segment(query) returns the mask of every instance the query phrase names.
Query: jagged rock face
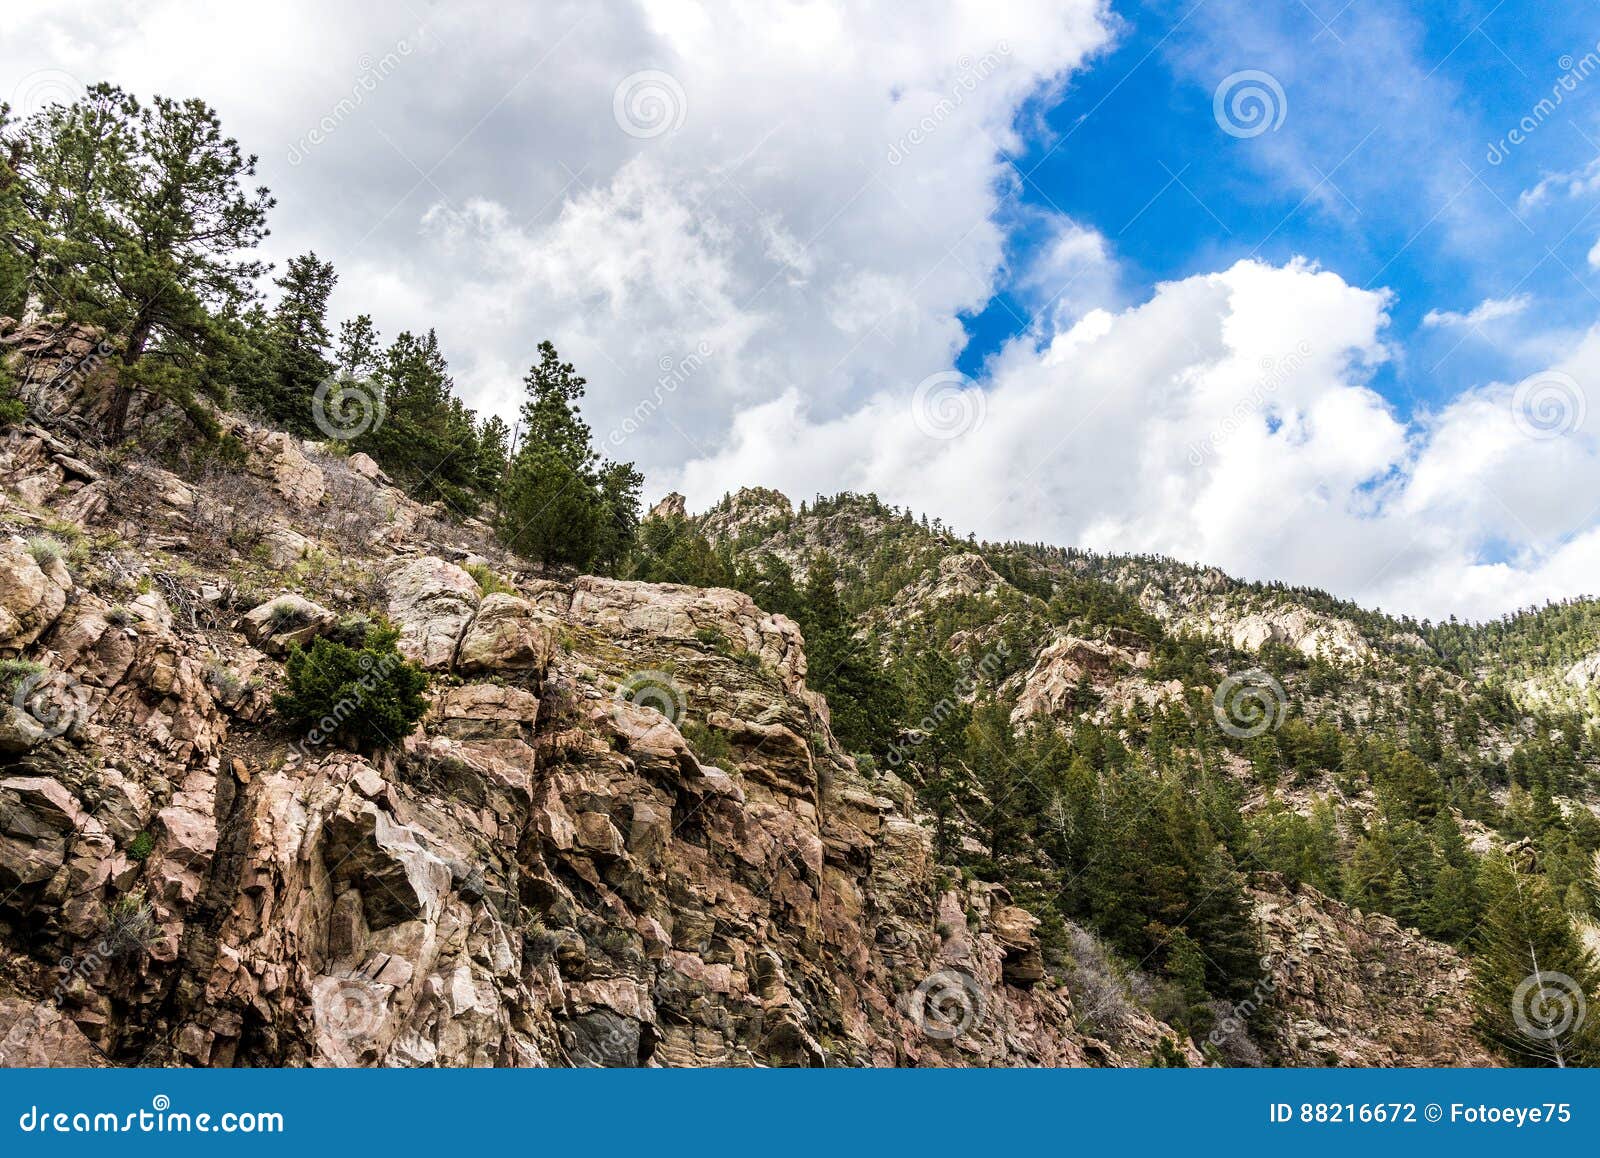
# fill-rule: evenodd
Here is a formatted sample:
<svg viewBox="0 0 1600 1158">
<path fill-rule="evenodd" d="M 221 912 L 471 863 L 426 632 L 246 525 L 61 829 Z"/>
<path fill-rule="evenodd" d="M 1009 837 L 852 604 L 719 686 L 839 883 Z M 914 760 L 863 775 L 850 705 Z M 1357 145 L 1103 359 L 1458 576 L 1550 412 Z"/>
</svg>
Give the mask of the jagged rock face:
<svg viewBox="0 0 1600 1158">
<path fill-rule="evenodd" d="M 650 517 L 660 519 L 687 518 L 686 498 L 681 493 L 673 492 L 664 497 L 651 508 Z"/>
<path fill-rule="evenodd" d="M 222 499 L 145 462 L 102 473 L 87 449 L 41 431 L 10 432 L 0 450 L 0 480 L 10 493 L 120 542 L 84 577 L 57 560 L 39 563 L 21 535 L 0 537 L 0 656 L 23 654 L 45 667 L 16 738 L 0 728 L 0 1062 L 12 1064 L 369 1065 L 1139 1065 L 1179 1034 L 1115 988 L 1048 969 L 1033 916 L 997 885 L 945 878 L 910 788 L 892 774 L 864 772 L 833 741 L 826 702 L 810 689 L 800 628 L 736 592 L 582 577 L 567 583 L 513 574 L 518 593 L 482 595 L 463 548 L 356 456 L 341 466 L 284 437 L 242 429 L 251 487 L 272 494 L 274 524 L 374 577 L 367 600 L 334 582 L 314 600 L 282 588 L 281 559 L 264 559 L 267 575 L 188 574 L 171 562 L 189 534 L 218 520 Z M 1461 961 L 1444 949 L 1323 900 L 1306 905 L 1269 880 L 1255 894 L 1268 946 L 1306 964 L 1280 985 L 1297 1030 L 1284 1056 L 1367 1064 L 1452 1057 L 1425 1036 L 1425 1001 L 1460 1011 Z M 380 756 L 361 757 L 285 733 L 266 710 L 286 652 L 360 610 L 384 610 L 400 629 L 400 648 L 433 674 L 430 709 L 411 736 Z M 1041 711 L 1103 665 L 1138 680 L 1139 650 L 1131 642 L 1060 637 L 1027 677 Z M 926 577 L 926 599 L 984 594 L 999 580 L 980 558 L 964 555 Z M 729 528 L 791 516 L 773 492 L 741 492 L 726 514 Z M 361 526 L 332 542 L 328 525 L 349 508 Z"/>
<path fill-rule="evenodd" d="M 1251 896 L 1269 946 L 1269 975 L 1262 987 L 1279 998 L 1282 1022 L 1276 1033 L 1283 1063 L 1304 1066 L 1348 1065 L 1481 1066 L 1498 1064 L 1474 1038 L 1469 1001 L 1470 967 L 1457 951 L 1403 929 L 1390 917 L 1354 911 L 1307 886 L 1292 889 L 1270 874 L 1259 874 Z"/>
<path fill-rule="evenodd" d="M 1568 667 L 1562 677 L 1565 683 L 1574 688 L 1585 690 L 1600 681 L 1600 652 L 1583 657 Z"/>
<path fill-rule="evenodd" d="M 1114 712 L 1153 708 L 1165 701 L 1181 701 L 1185 692 L 1180 680 L 1154 681 L 1142 674 L 1150 665 L 1150 651 L 1127 640 L 1119 642 L 1081 638 L 1059 629 L 1052 640 L 1041 648 L 1030 670 L 1012 682 L 1017 701 L 1011 717 L 1018 726 L 1032 717 L 1085 718 L 1104 723 Z M 1079 703 L 1081 689 L 1091 689 L 1094 703 Z"/>
</svg>

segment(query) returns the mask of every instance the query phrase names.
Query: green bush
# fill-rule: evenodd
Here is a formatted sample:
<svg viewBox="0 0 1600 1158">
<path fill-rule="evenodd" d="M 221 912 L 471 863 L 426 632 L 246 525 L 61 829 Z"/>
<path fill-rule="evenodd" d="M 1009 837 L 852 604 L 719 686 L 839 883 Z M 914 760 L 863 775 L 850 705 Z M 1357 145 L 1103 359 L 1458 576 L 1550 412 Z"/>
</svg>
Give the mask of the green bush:
<svg viewBox="0 0 1600 1158">
<path fill-rule="evenodd" d="M 309 743 L 335 742 L 357 751 L 368 751 L 396 743 L 409 733 L 428 707 L 422 693 L 427 685 L 426 672 L 401 656 L 394 646 L 398 633 L 393 627 L 373 625 L 360 649 L 322 638 L 314 640 L 309 650 L 293 646 L 286 663 L 286 690 L 275 697 L 274 704 L 281 717 L 292 726 L 306 729 Z"/>
<path fill-rule="evenodd" d="M 147 831 L 140 831 L 131 841 L 125 851 L 130 860 L 141 862 L 148 858 L 154 849 L 155 843 L 154 837 Z"/>
<path fill-rule="evenodd" d="M 50 535 L 41 535 L 30 538 L 27 542 L 27 548 L 30 555 L 41 568 L 46 568 L 55 562 L 64 558 L 66 554 L 66 548 L 58 539 Z"/>
<path fill-rule="evenodd" d="M 483 596 L 499 593 L 518 594 L 515 586 L 504 580 L 488 565 L 483 563 L 467 564 L 465 569 L 477 583 Z"/>
<path fill-rule="evenodd" d="M 0 360 L 0 428 L 23 423 L 28 417 L 27 405 L 16 395 L 14 374 L 4 360 Z"/>
</svg>

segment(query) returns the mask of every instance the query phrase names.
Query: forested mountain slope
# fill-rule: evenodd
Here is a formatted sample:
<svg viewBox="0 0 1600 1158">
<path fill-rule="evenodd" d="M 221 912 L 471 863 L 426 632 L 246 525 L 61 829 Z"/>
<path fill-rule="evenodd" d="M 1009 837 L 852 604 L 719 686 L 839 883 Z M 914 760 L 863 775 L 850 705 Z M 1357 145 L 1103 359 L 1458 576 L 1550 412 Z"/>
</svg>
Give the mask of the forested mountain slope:
<svg viewBox="0 0 1600 1158">
<path fill-rule="evenodd" d="M 516 428 L 463 404 L 434 330 L 382 336 L 370 315 L 329 319 L 335 269 L 310 251 L 274 271 L 255 258 L 274 200 L 203 100 L 141 100 L 105 83 L 17 121 L 0 105 L 0 1053 L 5 1064 L 368 1065 L 823 1065 L 1594 1064 L 1596 815 L 1595 605 L 1580 601 L 1481 626 L 1414 624 L 1301 589 L 1240 582 L 1207 567 L 1034 544 L 989 544 L 861 494 L 793 504 L 772 490 L 744 490 L 694 515 L 673 495 L 641 520 L 639 471 L 603 456 L 580 410 L 587 383 L 548 341 L 532 351 Z"/>
</svg>

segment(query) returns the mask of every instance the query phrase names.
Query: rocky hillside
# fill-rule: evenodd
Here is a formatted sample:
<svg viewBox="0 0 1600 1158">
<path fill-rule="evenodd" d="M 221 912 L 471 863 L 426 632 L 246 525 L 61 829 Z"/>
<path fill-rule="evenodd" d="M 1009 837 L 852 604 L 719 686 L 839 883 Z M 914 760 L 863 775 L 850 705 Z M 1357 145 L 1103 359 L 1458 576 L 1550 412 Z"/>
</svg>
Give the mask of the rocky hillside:
<svg viewBox="0 0 1600 1158">
<path fill-rule="evenodd" d="M 32 417 L 0 431 L 0 672 L 9 693 L 0 728 L 0 1056 L 7 1065 L 801 1065 L 1492 1064 L 1498 1057 L 1475 1036 L 1466 956 L 1390 917 L 1354 908 L 1268 866 L 1242 865 L 1261 970 L 1204 1028 L 1176 1024 L 1167 985 L 1090 926 L 1037 905 L 1002 873 L 971 870 L 943 850 L 923 771 L 846 751 L 796 622 L 733 589 L 547 573 L 499 549 L 485 526 L 415 502 L 368 459 L 225 418 L 236 455 L 179 473 L 151 456 L 82 438 L 94 382 L 71 372 L 93 335 L 71 335 L 54 368 L 23 384 Z M 1374 719 L 1389 676 L 1429 645 L 1285 599 L 1241 604 L 1241 584 L 1199 572 L 1163 585 L 1141 564 L 981 547 L 868 506 L 798 516 L 773 492 L 744 492 L 695 524 L 743 560 L 769 554 L 801 569 L 822 549 L 838 554 L 859 631 L 890 661 L 913 641 L 935 638 L 954 654 L 1006 653 L 991 675 L 1019 732 L 1036 718 L 1120 728 L 1164 702 L 1187 703 L 1193 680 L 1163 669 L 1165 629 L 1257 656 L 1279 645 L 1308 661 L 1375 665 L 1365 689 L 1307 691 L 1308 714 Z M 374 621 L 395 626 L 401 655 L 427 673 L 427 712 L 413 730 L 362 756 L 287 723 L 273 705 L 298 649 Z M 1261 811 L 1270 797 L 1304 805 L 1338 781 L 1327 769 L 1268 785 L 1231 751 L 1228 765 Z M 1051 609 L 1081 580 L 1126 597 L 1101 619 Z M 1514 749 L 1535 726 L 1523 716 L 1485 723 L 1473 750 Z M 1468 699 L 1478 693 L 1463 676 L 1430 661 L 1425 679 Z M 970 807 L 957 819 L 962 845 L 986 852 L 984 829 Z M 1443 744 L 1469 745 L 1442 714 Z"/>
</svg>

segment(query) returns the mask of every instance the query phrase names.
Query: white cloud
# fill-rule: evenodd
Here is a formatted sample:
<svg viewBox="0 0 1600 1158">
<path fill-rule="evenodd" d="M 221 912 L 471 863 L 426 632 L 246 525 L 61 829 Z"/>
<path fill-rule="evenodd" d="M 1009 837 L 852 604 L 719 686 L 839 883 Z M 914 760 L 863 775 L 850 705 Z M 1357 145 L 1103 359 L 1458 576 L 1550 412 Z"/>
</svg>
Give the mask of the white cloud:
<svg viewBox="0 0 1600 1158">
<path fill-rule="evenodd" d="M 1449 327 L 1462 327 L 1473 328 L 1521 314 L 1532 304 L 1532 296 L 1528 294 L 1518 294 L 1506 299 L 1487 299 L 1471 310 L 1464 313 L 1452 311 L 1430 310 L 1424 317 L 1422 323 L 1426 328 Z"/>
<path fill-rule="evenodd" d="M 1522 192 L 1518 199 L 1518 209 L 1522 212 L 1548 203 L 1556 193 L 1570 198 L 1584 196 L 1600 190 L 1600 160 L 1595 160 L 1578 169 L 1547 174 L 1534 186 Z"/>
<path fill-rule="evenodd" d="M 201 94 L 217 106 L 227 128 L 262 157 L 262 177 L 280 197 L 269 246 L 276 259 L 313 246 L 340 271 L 337 312 L 371 311 L 384 333 L 434 326 L 470 405 L 511 413 L 537 342 L 547 337 L 590 378 L 587 416 L 600 431 L 618 427 L 655 388 L 663 363 L 709 345 L 703 367 L 619 451 L 654 474 L 724 436 L 733 408 L 801 388 L 818 415 L 946 364 L 967 339 L 960 318 L 985 306 L 1006 270 L 1006 230 L 997 220 L 1016 178 L 999 150 L 1021 148 L 1013 123 L 1023 105 L 1080 67 L 1111 35 L 1104 0 L 951 0 L 905 11 L 833 0 L 752 7 L 725 0 L 506 6 L 475 0 L 423 9 L 424 28 L 404 8 L 332 9 L 303 0 L 244 10 L 180 0 L 154 0 L 134 18 L 105 18 L 103 2 L 67 0 L 8 13 L 0 75 L 51 65 L 89 81 L 109 76 L 140 93 Z M 635 108 L 616 96 L 624 77 L 666 72 L 667 132 L 615 119 Z M 396 62 L 354 103 L 346 99 L 390 55 Z"/>
<path fill-rule="evenodd" d="M 729 448 L 688 464 L 681 480 L 692 501 L 705 502 L 738 485 L 765 482 L 800 496 L 843 488 L 872 490 L 988 536 L 1070 543 L 1111 551 L 1153 551 L 1216 564 L 1244 576 L 1314 584 L 1377 606 L 1429 615 L 1491 615 L 1552 596 L 1587 590 L 1600 559 L 1600 539 L 1583 496 L 1600 495 L 1600 448 L 1588 423 L 1563 437 L 1535 438 L 1517 418 L 1512 401 L 1560 421 L 1545 402 L 1507 385 L 1486 386 L 1409 425 L 1365 383 L 1384 360 L 1388 299 L 1300 261 L 1279 267 L 1244 261 L 1224 272 L 1161 285 L 1148 301 L 1118 313 L 1094 312 L 1041 347 L 1019 340 L 1002 352 L 986 381 L 983 423 L 955 439 L 930 438 L 912 416 L 910 389 L 881 393 L 850 414 L 818 419 L 796 391 L 741 413 Z M 1587 405 L 1600 371 L 1599 334 L 1590 336 L 1555 370 L 1581 385 L 1568 406 Z"/>
<path fill-rule="evenodd" d="M 26 79 L 38 69 L 213 102 L 279 197 L 270 256 L 315 248 L 340 270 L 336 312 L 371 311 L 385 333 L 435 326 L 470 404 L 510 414 L 537 342 L 547 336 L 591 379 L 586 413 L 609 452 L 640 461 L 657 493 L 678 482 L 701 504 L 736 486 L 767 482 L 797 495 L 868 488 L 980 532 L 1121 550 L 1157 550 L 1412 610 L 1484 614 L 1592 587 L 1600 541 L 1582 496 L 1600 494 L 1592 423 L 1566 438 L 1529 439 L 1509 420 L 1513 387 L 1492 384 L 1406 422 L 1366 382 L 1391 354 L 1383 338 L 1388 299 L 1307 264 L 1249 264 L 1166 284 L 1132 304 L 1107 239 L 1067 217 L 1018 211 L 1017 176 L 1001 152 L 1021 150 L 1017 118 L 1104 48 L 1115 22 L 1102 0 L 956 0 L 905 11 L 831 1 L 761 6 L 681 0 L 600 6 L 569 0 L 512 8 L 477 0 L 426 8 L 424 26 L 404 7 L 331 8 L 302 0 L 244 9 L 185 0 L 153 0 L 133 14 L 94 0 L 29 1 L 8 10 L 0 74 Z M 1245 57 L 1282 60 L 1292 122 L 1308 129 L 1251 142 L 1265 172 L 1336 217 L 1393 194 L 1383 172 L 1367 163 L 1367 126 L 1385 120 L 1389 155 L 1428 157 L 1459 128 L 1450 86 L 1417 70 L 1415 22 L 1352 8 L 1339 35 L 1382 52 L 1323 109 L 1297 98 L 1333 49 L 1320 43 L 1298 69 L 1284 22 L 1221 0 L 1216 26 L 1170 46 L 1181 71 L 1207 88 Z M 985 370 L 982 425 L 956 439 L 931 439 L 907 412 L 918 382 L 945 369 L 967 340 L 962 320 L 1003 289 L 1029 313 L 1025 335 L 1001 348 Z M 653 70 L 671 75 L 669 132 L 618 126 L 614 99 L 622 78 Z M 1459 251 L 1474 250 L 1485 229 L 1443 169 L 1413 191 Z M 1587 391 L 1600 372 L 1596 338 L 1566 340 L 1554 363 Z M 1482 323 L 1526 307 L 1517 297 L 1429 315 L 1433 327 Z M 977 412 L 967 397 L 945 395 L 939 421 Z M 1599 171 L 1549 178 L 1547 192 L 1581 186 Z M 1325 138 L 1327 157 L 1295 146 Z"/>
</svg>

